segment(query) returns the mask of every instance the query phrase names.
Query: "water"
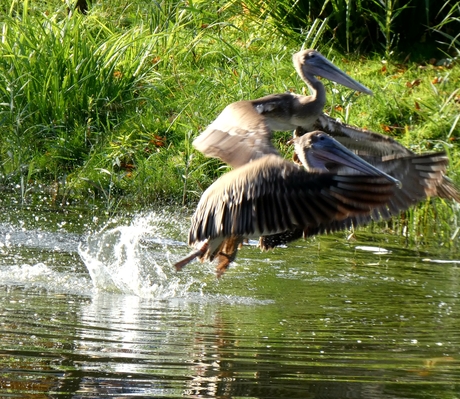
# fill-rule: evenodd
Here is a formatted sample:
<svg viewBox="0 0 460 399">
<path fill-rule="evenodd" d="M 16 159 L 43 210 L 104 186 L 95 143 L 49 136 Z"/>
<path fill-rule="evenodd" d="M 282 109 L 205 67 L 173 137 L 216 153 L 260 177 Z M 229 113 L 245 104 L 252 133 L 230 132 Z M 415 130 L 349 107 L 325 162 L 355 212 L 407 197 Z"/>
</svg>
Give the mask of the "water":
<svg viewBox="0 0 460 399">
<path fill-rule="evenodd" d="M 460 398 L 460 313 L 458 256 L 440 248 L 405 248 L 399 238 L 385 234 L 368 236 L 358 232 L 358 239 L 347 241 L 344 234 L 322 237 L 263 254 L 251 244 L 241 250 L 236 262 L 220 280 L 215 279 L 214 265 L 193 263 L 177 274 L 171 265 L 189 251 L 185 244 L 188 225 L 187 217 L 178 212 L 151 212 L 123 218 L 103 220 L 76 210 L 69 214 L 25 210 L 15 215 L 5 214 L 0 229 L 0 398 L 90 398 L 115 397 L 206 398 Z"/>
</svg>

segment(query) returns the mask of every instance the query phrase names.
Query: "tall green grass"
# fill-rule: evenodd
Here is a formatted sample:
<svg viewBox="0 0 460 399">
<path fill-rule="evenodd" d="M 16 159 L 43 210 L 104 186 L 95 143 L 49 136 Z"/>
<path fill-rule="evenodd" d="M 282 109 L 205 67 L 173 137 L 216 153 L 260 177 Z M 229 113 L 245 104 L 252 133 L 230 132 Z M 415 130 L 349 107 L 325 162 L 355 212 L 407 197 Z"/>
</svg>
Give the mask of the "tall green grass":
<svg viewBox="0 0 460 399">
<path fill-rule="evenodd" d="M 447 40 L 442 43 L 447 45 L 449 50 L 451 49 L 455 50 L 455 54 L 458 58 L 460 54 L 460 31 L 458 28 L 460 24 L 460 2 L 445 2 L 440 11 L 441 16 L 443 15 L 441 21 L 436 24 L 432 29 L 432 30 L 436 32 Z"/>
<path fill-rule="evenodd" d="M 394 58 L 402 52 L 412 51 L 415 45 L 422 51 L 433 50 L 435 41 L 443 35 L 457 35 L 460 30 L 458 3 L 456 0 L 450 0 L 437 2 L 425 0 L 412 0 L 408 1 L 398 0 L 318 0 L 302 1 L 274 0 L 261 1 L 257 0 L 247 0 L 243 3 L 255 18 L 271 25 L 281 34 L 287 37 L 293 38 L 304 35 L 313 21 L 320 19 L 325 21 L 328 29 L 325 33 L 324 38 L 347 52 L 377 52 L 384 55 L 387 59 Z M 237 0 L 232 3 L 241 3 Z M 432 29 L 435 25 L 438 29 Z"/>
<path fill-rule="evenodd" d="M 40 20 L 33 18 L 26 22 L 11 17 L 4 22 L 1 46 L 0 69 L 2 108 L 0 114 L 5 136 L 2 147 L 2 154 L 10 158 L 10 163 L 3 163 L 3 173 L 9 173 L 40 153 L 45 157 L 44 164 L 57 160 L 59 167 L 78 165 L 87 151 L 104 140 L 104 134 L 120 121 L 120 117 L 139 102 L 139 90 L 146 85 L 146 76 L 153 68 L 149 55 L 152 51 L 152 43 L 143 43 L 135 29 L 120 33 L 114 32 L 97 20 L 94 28 L 85 25 L 92 22 L 77 16 L 56 21 L 50 19 Z"/>
<path fill-rule="evenodd" d="M 81 190 L 85 185 L 105 196 L 115 184 L 119 195 L 130 192 L 149 200 L 176 197 L 180 192 L 184 203 L 190 195 L 199 196 L 192 183 L 204 180 L 200 158 L 192 156 L 191 137 L 211 119 L 200 119 L 201 113 L 218 111 L 219 97 L 241 99 L 253 90 L 257 96 L 260 85 L 258 66 L 249 61 L 252 54 L 265 56 L 259 45 L 251 46 L 252 42 L 261 42 L 261 36 L 241 26 L 241 22 L 205 2 L 188 3 L 160 2 L 141 7 L 142 3 L 132 4 L 124 8 L 120 4 L 96 3 L 86 17 L 68 11 L 67 7 L 32 9 L 25 2 L 13 4 L 2 24 L 2 39 L 0 45 L 0 122 L 2 126 L 1 171 L 6 181 L 17 182 L 27 169 L 28 177 L 51 179 L 62 182 L 65 190 Z M 210 79 L 202 73 L 206 67 L 214 71 Z M 235 91 L 230 97 L 227 89 L 230 85 Z"/>
</svg>

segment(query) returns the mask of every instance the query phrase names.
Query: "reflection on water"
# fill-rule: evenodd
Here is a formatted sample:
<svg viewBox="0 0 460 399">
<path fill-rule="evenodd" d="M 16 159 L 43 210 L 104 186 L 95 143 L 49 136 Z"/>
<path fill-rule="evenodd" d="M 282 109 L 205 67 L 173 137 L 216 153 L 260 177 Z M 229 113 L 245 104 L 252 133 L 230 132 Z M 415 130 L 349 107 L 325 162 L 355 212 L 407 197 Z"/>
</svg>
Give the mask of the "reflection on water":
<svg viewBox="0 0 460 399">
<path fill-rule="evenodd" d="M 460 350 L 459 271 L 456 264 L 431 263 L 425 259 L 447 260 L 444 254 L 425 247 L 424 252 L 402 248 L 397 239 L 390 243 L 388 236 L 373 236 L 371 240 L 348 242 L 341 235 L 321 238 L 262 254 L 252 246 L 243 248 L 237 262 L 221 280 L 216 280 L 212 266 L 193 263 L 181 273 L 174 273 L 172 263 L 189 251 L 184 244 L 188 220 L 176 215 L 151 213 L 70 234 L 61 229 L 27 228 L 11 223 L 0 225 L 3 239 L 0 248 L 0 386 L 2 397 L 39 398 L 137 397 L 206 398 L 456 398 L 460 390 Z"/>
</svg>

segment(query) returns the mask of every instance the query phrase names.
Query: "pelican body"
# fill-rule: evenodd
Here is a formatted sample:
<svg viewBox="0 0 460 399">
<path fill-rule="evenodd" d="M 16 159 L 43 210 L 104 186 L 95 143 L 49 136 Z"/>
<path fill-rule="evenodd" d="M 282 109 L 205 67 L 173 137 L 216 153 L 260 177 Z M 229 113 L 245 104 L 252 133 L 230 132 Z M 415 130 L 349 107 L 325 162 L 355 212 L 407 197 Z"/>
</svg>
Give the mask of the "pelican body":
<svg viewBox="0 0 460 399">
<path fill-rule="evenodd" d="M 331 80 L 349 88 L 371 95 L 372 91 L 355 80 L 339 69 L 316 50 L 309 49 L 293 54 L 293 63 L 297 72 L 311 91 L 311 95 L 307 96 L 290 93 L 269 95 L 255 100 L 249 100 L 239 101 L 228 105 L 222 112 L 193 142 L 194 147 L 208 157 L 215 157 L 234 167 L 238 167 L 267 154 L 267 152 L 276 153 L 272 147 L 271 140 L 273 131 L 287 131 L 300 128 L 307 132 L 314 130 L 313 125 L 321 114 L 326 102 L 326 92 L 324 86 L 315 76 L 319 76 Z"/>
<path fill-rule="evenodd" d="M 196 248 L 192 253 L 175 264 L 177 271 L 198 256 L 201 260 L 218 258 L 217 275 L 221 275 L 235 258 L 238 247 L 245 238 L 256 238 L 311 229 L 355 216 L 367 216 L 376 208 L 385 206 L 399 188 L 399 181 L 387 175 L 361 159 L 323 132 L 314 132 L 295 139 L 295 147 L 306 167 L 300 166 L 286 160 L 277 154 L 269 153 L 222 176 L 203 193 L 192 219 L 188 243 Z M 325 168 L 328 163 L 341 165 L 357 171 L 362 175 L 331 173 Z"/>
</svg>

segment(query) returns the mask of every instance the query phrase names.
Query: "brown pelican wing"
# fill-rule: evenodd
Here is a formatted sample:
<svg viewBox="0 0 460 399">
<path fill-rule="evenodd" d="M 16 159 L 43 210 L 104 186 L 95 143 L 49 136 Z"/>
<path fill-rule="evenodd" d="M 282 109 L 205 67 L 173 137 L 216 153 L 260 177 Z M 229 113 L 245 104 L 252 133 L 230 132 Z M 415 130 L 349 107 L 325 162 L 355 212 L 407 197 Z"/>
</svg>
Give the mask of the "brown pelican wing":
<svg viewBox="0 0 460 399">
<path fill-rule="evenodd" d="M 275 234 L 298 228 L 305 229 L 310 226 L 325 225 L 335 220 L 342 220 L 354 215 L 369 214 L 373 208 L 385 205 L 394 194 L 395 186 L 384 178 L 372 176 L 340 176 L 326 173 L 322 174 L 308 173 L 298 166 L 272 155 L 260 159 L 224 175 L 208 188 L 201 198 L 193 217 L 189 237 L 189 244 L 193 245 L 202 241 L 235 236 L 243 237 Z M 215 240 L 219 246 L 221 241 Z"/>
<path fill-rule="evenodd" d="M 341 220 L 332 220 L 328 223 L 321 223 L 315 226 L 311 225 L 304 229 L 297 228 L 289 232 L 261 237 L 259 245 L 265 250 L 290 242 L 302 237 L 306 237 L 318 234 L 333 232 L 368 223 L 372 220 L 387 219 L 400 213 L 426 198 L 437 194 L 438 186 L 443 179 L 448 162 L 447 155 L 443 152 L 429 154 L 415 155 L 381 162 L 377 167 L 380 168 L 399 180 L 402 184 L 402 188 L 396 191 L 386 204 L 377 207 L 370 213 L 351 216 Z M 340 173 L 355 173 L 354 171 L 341 169 Z"/>
<path fill-rule="evenodd" d="M 342 144 L 364 159 L 367 157 L 374 158 L 390 157 L 392 156 L 397 157 L 407 156 L 413 154 L 415 154 L 392 138 L 381 134 L 349 125 L 332 118 L 326 114 L 322 113 L 315 123 L 315 129 L 324 131 L 333 137 Z"/>
<path fill-rule="evenodd" d="M 268 154 L 278 154 L 271 141 L 272 135 L 272 131 L 261 114 L 254 107 L 250 101 L 240 101 L 228 105 L 211 125 L 196 138 L 193 142 L 194 147 L 208 157 L 218 158 L 235 168 L 239 167 L 251 161 Z"/>
<path fill-rule="evenodd" d="M 323 113 L 315 123 L 315 128 L 323 131 L 329 134 L 346 147 L 358 155 L 371 164 L 394 177 L 399 178 L 388 169 L 384 169 L 388 167 L 394 169 L 395 164 L 383 162 L 390 160 L 414 155 L 414 152 L 405 147 L 390 137 L 381 134 L 342 123 Z M 444 173 L 442 178 L 437 184 L 437 188 L 436 192 L 429 195 L 452 200 L 460 203 L 460 192 L 453 182 Z"/>
<path fill-rule="evenodd" d="M 386 161 L 382 163 L 382 168 L 387 170 L 389 174 L 401 181 L 402 185 L 402 189 L 395 192 L 395 194 L 385 206 L 376 208 L 372 214 L 363 218 L 358 218 L 352 222 L 355 226 L 368 222 L 371 218 L 375 220 L 380 219 L 387 219 L 404 211 L 426 198 L 438 195 L 438 188 L 443 181 L 445 172 L 448 165 L 448 158 L 445 152 L 417 155 L 413 155 L 409 157 Z"/>
<path fill-rule="evenodd" d="M 453 181 L 448 177 L 444 175 L 442 181 L 442 182 L 437 188 L 437 193 L 436 193 L 438 197 L 450 200 L 453 200 L 460 204 L 460 192 L 459 190 Z"/>
</svg>

